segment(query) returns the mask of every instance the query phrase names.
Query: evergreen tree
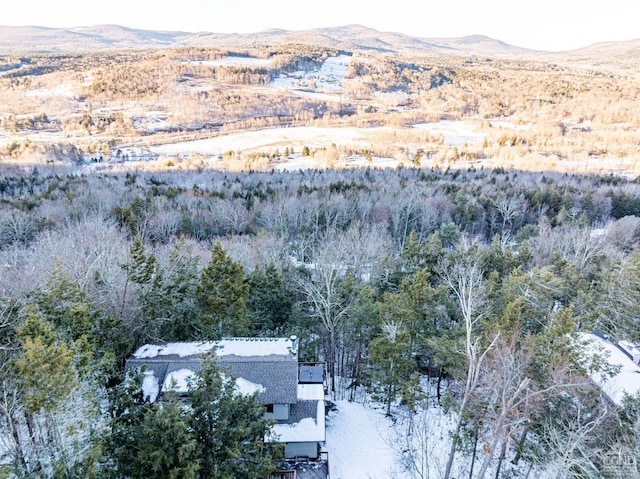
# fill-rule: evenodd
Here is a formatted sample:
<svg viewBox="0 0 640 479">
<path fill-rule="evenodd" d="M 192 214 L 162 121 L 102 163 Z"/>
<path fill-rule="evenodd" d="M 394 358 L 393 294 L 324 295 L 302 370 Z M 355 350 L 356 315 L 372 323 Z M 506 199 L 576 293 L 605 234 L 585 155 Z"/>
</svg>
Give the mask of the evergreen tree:
<svg viewBox="0 0 640 479">
<path fill-rule="evenodd" d="M 104 453 L 102 461 L 103 477 L 107 479 L 159 479 L 164 477 L 179 479 L 246 479 L 265 478 L 276 469 L 272 460 L 277 446 L 266 445 L 264 440 L 271 427 L 271 422 L 264 417 L 264 406 L 252 396 L 244 396 L 238 392 L 235 379 L 222 371 L 212 358 L 206 358 L 198 377 L 189 384 L 188 402 L 179 402 L 169 394 L 152 404 L 144 403 L 141 388 L 142 377 L 140 372 L 131 375 L 111 392 L 108 427 L 104 440 Z"/>
<path fill-rule="evenodd" d="M 129 352 L 131 341 L 123 330 L 121 319 L 108 314 L 103 310 L 95 306 L 84 289 L 64 271 L 58 265 L 49 278 L 44 288 L 35 292 L 29 305 L 30 311 L 50 323 L 53 329 L 75 352 L 74 364 L 80 376 L 97 372 L 111 376 L 116 375 L 120 363 Z"/>
<path fill-rule="evenodd" d="M 247 305 L 248 313 L 251 320 L 251 330 L 260 335 L 281 335 L 286 334 L 291 316 L 293 305 L 292 293 L 287 287 L 282 276 L 278 271 L 273 263 L 264 268 L 256 267 L 247 279 L 249 290 Z"/>
<path fill-rule="evenodd" d="M 95 470 L 96 448 L 95 435 L 99 412 L 95 398 L 97 388 L 89 375 L 95 370 L 87 366 L 85 344 L 78 348 L 78 341 L 71 342 L 60 332 L 56 331 L 54 324 L 41 317 L 40 313 L 33 304 L 26 306 L 24 324 L 15 331 L 19 349 L 10 363 L 10 368 L 3 373 L 3 389 L 4 405 L 12 404 L 6 419 L 14 428 L 12 436 L 16 470 L 22 477 L 36 477 L 29 474 L 38 474 L 44 477 L 93 477 Z M 21 423 L 27 426 L 25 431 Z"/>
<path fill-rule="evenodd" d="M 156 315 L 156 303 L 159 298 L 158 285 L 162 283 L 162 276 L 154 253 L 147 254 L 143 243 L 139 235 L 136 235 L 129 251 L 129 262 L 121 266 L 127 275 L 123 297 L 123 310 L 126 301 L 130 282 L 133 285 L 141 311 L 138 315 L 138 321 L 132 327 L 136 339 L 136 343 L 141 344 L 158 339 Z"/>
<path fill-rule="evenodd" d="M 138 439 L 135 450 L 139 475 L 134 475 L 133 479 L 195 479 L 199 468 L 198 455 L 198 447 L 191 426 L 191 411 L 174 398 L 168 401 L 156 402 L 151 407 L 146 409 L 139 431 Z"/>
<path fill-rule="evenodd" d="M 18 331 L 18 337 L 21 344 L 21 354 L 15 359 L 14 366 L 19 378 L 23 395 L 23 402 L 29 414 L 34 414 L 42 410 L 48 412 L 53 411 L 62 406 L 72 391 L 78 387 L 78 379 L 74 365 L 75 355 L 73 349 L 60 338 L 49 322 L 41 320 L 37 313 L 31 312 L 27 317 L 24 324 Z"/>
<path fill-rule="evenodd" d="M 390 321 L 384 323 L 382 327 L 382 335 L 372 341 L 370 348 L 370 353 L 372 365 L 371 380 L 375 397 L 386 404 L 386 414 L 391 416 L 391 406 L 403 390 L 403 386 L 408 382 L 412 371 L 412 363 L 408 352 L 409 334 L 399 321 Z"/>
<path fill-rule="evenodd" d="M 264 416 L 264 406 L 255 400 L 255 396 L 244 396 L 238 393 L 234 379 L 223 373 L 213 359 L 207 358 L 196 380 L 190 385 L 189 398 L 192 408 L 192 427 L 199 446 L 200 468 L 199 478 L 204 479 L 253 479 L 268 476 L 275 468 L 273 462 L 272 447 L 264 444 L 265 435 L 269 432 L 271 424 Z"/>
<path fill-rule="evenodd" d="M 225 336 L 242 336 L 248 334 L 249 326 L 249 318 L 247 312 L 247 299 L 249 291 L 249 285 L 244 282 L 244 269 L 241 264 L 232 260 L 218 241 L 212 248 L 212 256 L 210 262 L 201 272 L 200 281 L 196 289 L 196 297 L 202 312 L 199 326 L 198 337 L 210 339 Z"/>
<path fill-rule="evenodd" d="M 198 449 L 191 423 L 191 410 L 172 396 L 151 404 L 142 402 L 141 374 L 133 374 L 110 392 L 109 426 L 104 441 L 104 449 L 102 474 L 105 479 L 159 479 L 163 478 L 186 479 L 195 479 L 199 468 Z"/>
<path fill-rule="evenodd" d="M 107 425 L 104 436 L 104 452 L 102 460 L 102 476 L 107 479 L 139 477 L 141 470 L 137 462 L 138 458 L 135 452 L 139 446 L 138 441 L 145 439 L 140 437 L 141 425 L 145 416 L 152 406 L 147 403 L 143 403 L 143 394 L 140 386 L 142 382 L 142 374 L 134 374 L 128 376 L 123 382 L 109 391 L 109 405 Z"/>
<path fill-rule="evenodd" d="M 191 340 L 198 337 L 198 322 L 200 314 L 196 299 L 196 289 L 198 282 L 198 258 L 194 256 L 190 247 L 182 237 L 170 255 L 169 261 L 162 282 L 153 298 L 153 302 L 146 303 L 149 313 L 153 313 L 159 324 L 159 336 L 164 340 Z"/>
</svg>

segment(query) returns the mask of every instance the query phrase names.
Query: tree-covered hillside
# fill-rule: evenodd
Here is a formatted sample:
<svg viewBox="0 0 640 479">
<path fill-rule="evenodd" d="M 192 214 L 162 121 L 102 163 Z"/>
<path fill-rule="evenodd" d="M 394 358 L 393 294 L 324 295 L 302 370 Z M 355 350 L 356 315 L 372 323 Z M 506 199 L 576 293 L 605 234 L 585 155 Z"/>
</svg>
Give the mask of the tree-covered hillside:
<svg viewBox="0 0 640 479">
<path fill-rule="evenodd" d="M 553 477 L 633 477 L 610 472 L 611 451 L 631 457 L 640 456 L 639 400 L 633 397 L 622 405 L 612 404 L 588 378 L 595 371 L 608 374 L 606 361 L 585 361 L 584 347 L 570 333 L 597 329 L 613 339 L 640 341 L 640 226 L 639 184 L 621 177 L 538 174 L 509 170 L 439 170 L 403 169 L 309 170 L 292 173 L 189 172 L 76 175 L 52 169 L 0 177 L 0 465 L 0 477 L 147 477 L 148 470 L 176 470 L 174 477 L 231 477 L 211 473 L 216 459 L 199 460 L 201 444 L 191 429 L 192 413 L 168 403 L 131 409 L 132 386 L 123 380 L 124 360 L 139 346 L 148 342 L 214 339 L 226 336 L 299 336 L 303 360 L 327 361 L 333 399 L 379 399 L 390 415 L 398 405 L 415 414 L 427 407 L 441 408 L 453 416 L 455 436 L 444 436 L 451 450 L 441 472 L 444 477 L 518 477 L 555 472 Z M 160 431 L 169 431 L 179 443 L 166 441 Z M 137 452 L 128 455 L 123 449 L 126 439 Z M 422 451 L 409 450 L 413 465 Z M 251 472 L 230 471 L 237 477 L 251 477 Z M 428 477 L 414 466 L 411 477 Z M 130 436 L 131 424 L 141 436 Z"/>
</svg>

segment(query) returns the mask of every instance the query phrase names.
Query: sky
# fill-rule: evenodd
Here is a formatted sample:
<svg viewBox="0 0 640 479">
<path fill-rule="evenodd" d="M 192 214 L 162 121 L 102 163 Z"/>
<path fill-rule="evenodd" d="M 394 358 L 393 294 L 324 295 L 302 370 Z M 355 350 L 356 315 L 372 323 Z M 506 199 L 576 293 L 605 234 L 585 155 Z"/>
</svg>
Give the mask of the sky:
<svg viewBox="0 0 640 479">
<path fill-rule="evenodd" d="M 50 27 L 70 27 L 115 24 L 133 28 L 195 32 L 202 31 L 221 33 L 251 33 L 273 28 L 292 30 L 358 24 L 384 31 L 397 32 L 425 38 L 462 36 L 476 34 L 486 35 L 520 47 L 557 51 L 579 48 L 598 42 L 636 39 L 640 38 L 639 5 L 636 0 L 373 0 L 367 2 L 340 0 L 322 0 L 311 2 L 295 0 L 125 0 L 89 1 L 85 0 L 32 0 L 14 2 L 0 14 L 0 26 L 36 25 Z"/>
</svg>

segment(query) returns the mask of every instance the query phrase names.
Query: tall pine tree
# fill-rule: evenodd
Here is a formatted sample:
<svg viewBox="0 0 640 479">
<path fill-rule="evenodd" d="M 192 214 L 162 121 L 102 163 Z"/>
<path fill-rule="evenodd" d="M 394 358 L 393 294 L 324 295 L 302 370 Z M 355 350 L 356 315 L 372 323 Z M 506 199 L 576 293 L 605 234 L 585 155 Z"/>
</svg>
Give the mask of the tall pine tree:
<svg viewBox="0 0 640 479">
<path fill-rule="evenodd" d="M 208 265 L 202 270 L 199 283 L 196 289 L 196 298 L 202 312 L 200 320 L 198 335 L 203 339 L 219 338 L 225 336 L 242 336 L 248 334 L 249 326 L 249 317 L 247 313 L 247 300 L 249 292 L 249 286 L 244 279 L 244 269 L 241 264 L 232 260 L 218 241 L 212 248 L 212 256 Z"/>
</svg>

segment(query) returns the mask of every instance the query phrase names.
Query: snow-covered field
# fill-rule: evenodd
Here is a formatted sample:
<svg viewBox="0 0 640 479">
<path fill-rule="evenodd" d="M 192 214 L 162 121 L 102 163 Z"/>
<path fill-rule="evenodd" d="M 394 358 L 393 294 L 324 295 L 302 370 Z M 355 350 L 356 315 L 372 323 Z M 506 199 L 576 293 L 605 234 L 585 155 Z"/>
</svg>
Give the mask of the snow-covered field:
<svg viewBox="0 0 640 479">
<path fill-rule="evenodd" d="M 519 131 L 524 131 L 529 130 L 529 125 L 516 124 L 512 122 L 505 121 L 499 120 L 495 120 L 490 122 L 491 128 L 505 129 L 509 129 Z"/>
<path fill-rule="evenodd" d="M 152 152 L 163 155 L 184 155 L 198 153 L 204 155 L 220 155 L 227 151 L 243 151 L 260 150 L 293 147 L 297 150 L 304 146 L 315 148 L 328 147 L 333 143 L 340 145 L 366 146 L 375 135 L 392 130 L 386 127 L 368 128 L 347 127 L 342 128 L 307 127 L 293 127 L 289 128 L 274 128 L 255 131 L 249 131 L 231 134 L 208 139 L 172 143 L 150 147 Z"/>
<path fill-rule="evenodd" d="M 289 128 L 275 128 L 229 134 L 207 139 L 179 142 L 153 146 L 149 150 L 160 155 L 185 158 L 198 154 L 209 159 L 210 167 L 216 167 L 218 160 L 226 152 L 250 152 L 259 151 L 271 153 L 278 149 L 281 153 L 287 148 L 293 148 L 295 153 L 280 162 L 269 165 L 276 171 L 295 171 L 307 169 L 327 167 L 326 160 L 301 155 L 301 151 L 304 146 L 314 149 L 329 148 L 333 145 L 361 148 L 369 148 L 376 138 L 392 131 L 389 127 L 366 128 L 350 127 L 291 127 Z M 354 155 L 333 161 L 334 167 L 365 167 L 394 168 L 399 165 L 399 161 L 393 158 L 373 157 L 369 163 L 364 156 Z"/>
<path fill-rule="evenodd" d="M 71 84 L 61 84 L 52 89 L 40 88 L 25 91 L 25 96 L 30 97 L 55 97 L 57 96 L 70 98 L 74 96 L 74 92 Z"/>
<path fill-rule="evenodd" d="M 445 143 L 451 146 L 476 145 L 481 145 L 484 137 L 482 134 L 475 131 L 479 123 L 472 121 L 464 121 L 442 120 L 438 122 L 416 124 L 413 128 L 425 129 L 435 135 L 442 135 Z"/>
</svg>

